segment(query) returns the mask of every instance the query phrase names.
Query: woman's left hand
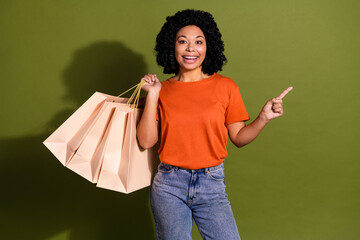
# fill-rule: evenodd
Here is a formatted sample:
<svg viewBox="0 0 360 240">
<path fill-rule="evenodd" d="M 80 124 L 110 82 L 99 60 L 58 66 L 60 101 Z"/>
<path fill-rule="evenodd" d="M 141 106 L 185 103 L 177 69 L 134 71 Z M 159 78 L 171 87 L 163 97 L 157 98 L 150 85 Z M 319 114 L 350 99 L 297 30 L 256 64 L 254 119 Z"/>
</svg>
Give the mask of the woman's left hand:
<svg viewBox="0 0 360 240">
<path fill-rule="evenodd" d="M 284 113 L 282 104 L 283 104 L 282 98 L 286 96 L 293 88 L 294 87 L 290 87 L 285 90 L 277 97 L 270 100 L 265 104 L 261 111 L 259 115 L 260 118 L 268 122 L 269 121 L 280 116 Z"/>
</svg>

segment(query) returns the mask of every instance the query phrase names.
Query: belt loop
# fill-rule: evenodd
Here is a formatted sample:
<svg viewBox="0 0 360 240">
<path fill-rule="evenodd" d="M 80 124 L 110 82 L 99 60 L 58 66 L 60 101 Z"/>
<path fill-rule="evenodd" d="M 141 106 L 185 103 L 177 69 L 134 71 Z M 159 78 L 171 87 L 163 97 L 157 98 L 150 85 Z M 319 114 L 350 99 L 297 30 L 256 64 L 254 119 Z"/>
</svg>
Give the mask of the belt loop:
<svg viewBox="0 0 360 240">
<path fill-rule="evenodd" d="M 205 168 L 204 171 L 205 169 L 205 174 L 209 173 L 209 168 Z"/>
</svg>

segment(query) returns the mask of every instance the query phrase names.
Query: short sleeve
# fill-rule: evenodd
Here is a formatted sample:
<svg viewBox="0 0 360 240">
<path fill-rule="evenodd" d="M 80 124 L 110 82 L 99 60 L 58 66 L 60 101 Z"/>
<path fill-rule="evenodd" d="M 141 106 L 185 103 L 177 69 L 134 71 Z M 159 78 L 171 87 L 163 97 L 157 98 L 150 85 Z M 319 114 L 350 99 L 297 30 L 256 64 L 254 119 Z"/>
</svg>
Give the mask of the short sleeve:
<svg viewBox="0 0 360 240">
<path fill-rule="evenodd" d="M 229 87 L 229 100 L 225 116 L 225 124 L 228 125 L 232 123 L 249 120 L 249 116 L 247 112 L 244 104 L 238 87 L 234 81 Z"/>
</svg>

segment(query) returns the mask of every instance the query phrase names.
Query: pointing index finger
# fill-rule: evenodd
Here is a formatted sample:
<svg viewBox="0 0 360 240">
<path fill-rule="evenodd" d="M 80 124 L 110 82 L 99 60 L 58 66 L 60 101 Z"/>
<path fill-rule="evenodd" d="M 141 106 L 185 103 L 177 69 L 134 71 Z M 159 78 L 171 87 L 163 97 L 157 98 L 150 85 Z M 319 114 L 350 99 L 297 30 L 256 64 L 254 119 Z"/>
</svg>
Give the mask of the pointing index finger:
<svg viewBox="0 0 360 240">
<path fill-rule="evenodd" d="M 290 87 L 289 87 L 280 94 L 278 98 L 281 99 L 287 95 L 293 88 L 292 86 Z"/>
</svg>

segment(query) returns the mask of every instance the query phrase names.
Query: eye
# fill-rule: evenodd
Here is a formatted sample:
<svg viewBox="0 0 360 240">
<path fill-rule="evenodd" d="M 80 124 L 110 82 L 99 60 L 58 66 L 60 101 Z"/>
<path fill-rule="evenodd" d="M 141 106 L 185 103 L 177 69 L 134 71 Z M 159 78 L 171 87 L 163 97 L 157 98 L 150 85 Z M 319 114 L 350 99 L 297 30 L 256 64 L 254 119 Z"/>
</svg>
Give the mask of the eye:
<svg viewBox="0 0 360 240">
<path fill-rule="evenodd" d="M 199 40 L 194 43 L 198 44 L 202 44 L 203 42 Z"/>
<path fill-rule="evenodd" d="M 187 42 L 184 40 L 179 40 L 178 43 L 183 44 Z"/>
</svg>

